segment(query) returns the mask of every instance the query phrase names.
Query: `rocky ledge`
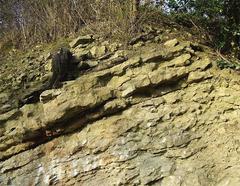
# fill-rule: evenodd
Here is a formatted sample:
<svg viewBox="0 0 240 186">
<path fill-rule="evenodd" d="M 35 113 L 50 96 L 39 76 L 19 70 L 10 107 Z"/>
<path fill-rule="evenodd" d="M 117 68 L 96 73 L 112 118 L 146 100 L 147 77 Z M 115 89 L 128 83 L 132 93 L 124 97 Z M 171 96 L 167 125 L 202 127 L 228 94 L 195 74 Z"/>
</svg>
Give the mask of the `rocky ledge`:
<svg viewBox="0 0 240 186">
<path fill-rule="evenodd" d="M 166 40 L 161 38 L 160 32 L 151 32 L 135 39 L 131 43 L 131 50 L 120 50 L 118 44 L 103 45 L 96 45 L 93 38 L 89 36 L 80 37 L 70 43 L 74 56 L 82 61 L 78 64 L 81 74 L 76 80 L 66 82 L 62 88 L 44 91 L 40 96 L 40 102 L 13 109 L 0 115 L 0 185 L 135 185 L 190 186 L 215 185 L 219 186 L 234 185 L 239 185 L 240 181 L 240 151 L 239 147 L 240 141 L 240 96 L 240 76 L 232 70 L 221 70 L 216 67 L 216 58 L 207 47 L 191 42 L 173 38 Z"/>
</svg>

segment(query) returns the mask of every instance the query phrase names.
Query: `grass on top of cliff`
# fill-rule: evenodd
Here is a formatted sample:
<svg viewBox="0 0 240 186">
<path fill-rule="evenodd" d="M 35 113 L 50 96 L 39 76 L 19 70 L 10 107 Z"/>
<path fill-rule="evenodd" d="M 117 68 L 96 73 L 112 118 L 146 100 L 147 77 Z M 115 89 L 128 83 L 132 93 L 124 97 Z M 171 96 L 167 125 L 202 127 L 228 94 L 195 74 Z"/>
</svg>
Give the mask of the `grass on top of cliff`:
<svg viewBox="0 0 240 186">
<path fill-rule="evenodd" d="M 16 50 L 21 50 L 25 51 L 38 45 L 42 45 L 47 46 L 46 43 L 52 43 L 57 42 L 63 38 L 67 38 L 77 36 L 80 34 L 89 34 L 98 35 L 104 38 L 114 40 L 118 40 L 123 43 L 128 43 L 129 40 L 142 32 L 144 25 L 152 25 L 164 28 L 171 26 L 176 25 L 170 17 L 163 14 L 160 9 L 154 8 L 150 6 L 141 6 L 138 11 L 138 15 L 136 20 L 136 12 L 133 10 L 132 1 L 128 0 L 123 2 L 109 0 L 103 1 L 89 1 L 89 3 L 81 4 L 80 9 L 72 11 L 67 7 L 69 1 L 65 0 L 61 2 L 67 4 L 64 8 L 60 2 L 59 9 L 54 6 L 49 7 L 43 3 L 42 5 L 42 9 L 38 6 L 32 8 L 41 16 L 42 20 L 46 20 L 46 22 L 39 22 L 40 20 L 36 16 L 25 15 L 27 20 L 31 18 L 29 25 L 25 25 L 26 28 L 22 29 L 17 28 L 7 29 L 7 31 L 3 32 L 3 36 L 0 42 L 0 58 Z M 49 10 L 51 15 L 45 14 Z M 35 29 L 35 25 L 38 25 L 38 30 Z M 32 32 L 32 27 L 34 27 L 35 32 Z M 69 20 L 64 19 L 69 16 Z M 50 17 L 55 15 L 59 17 Z M 36 24 L 31 25 L 32 23 L 36 22 Z M 59 2 L 55 2 L 57 6 Z M 62 14 L 68 14 L 65 16 Z"/>
</svg>

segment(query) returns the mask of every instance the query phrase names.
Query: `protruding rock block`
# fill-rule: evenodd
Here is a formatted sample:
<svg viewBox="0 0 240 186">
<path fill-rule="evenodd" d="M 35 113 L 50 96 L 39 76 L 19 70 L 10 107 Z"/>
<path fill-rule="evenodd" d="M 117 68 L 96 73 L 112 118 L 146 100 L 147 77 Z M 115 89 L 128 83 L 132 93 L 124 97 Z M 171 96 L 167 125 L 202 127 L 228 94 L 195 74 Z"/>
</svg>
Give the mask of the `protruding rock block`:
<svg viewBox="0 0 240 186">
<path fill-rule="evenodd" d="M 91 35 L 88 35 L 84 36 L 79 36 L 79 37 L 75 39 L 71 42 L 69 44 L 71 48 L 74 48 L 81 44 L 86 44 L 90 43 L 94 41 L 93 37 Z"/>
<path fill-rule="evenodd" d="M 175 38 L 176 39 L 169 40 L 164 43 L 165 48 L 166 47 L 170 47 L 168 48 L 172 47 L 175 47 L 178 43 L 179 45 L 179 41 Z"/>
</svg>

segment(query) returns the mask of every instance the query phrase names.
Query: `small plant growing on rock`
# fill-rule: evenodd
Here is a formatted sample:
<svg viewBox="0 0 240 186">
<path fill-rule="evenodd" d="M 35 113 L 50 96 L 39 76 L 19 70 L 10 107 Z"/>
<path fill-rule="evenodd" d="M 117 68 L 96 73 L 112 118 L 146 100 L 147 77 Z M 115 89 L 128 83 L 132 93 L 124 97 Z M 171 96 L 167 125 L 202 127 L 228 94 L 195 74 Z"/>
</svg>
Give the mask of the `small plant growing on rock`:
<svg viewBox="0 0 240 186">
<path fill-rule="evenodd" d="M 235 63 L 233 63 L 222 59 L 217 61 L 217 65 L 221 70 L 225 68 L 231 68 L 229 69 L 239 70 L 240 69 L 240 65 Z"/>
</svg>

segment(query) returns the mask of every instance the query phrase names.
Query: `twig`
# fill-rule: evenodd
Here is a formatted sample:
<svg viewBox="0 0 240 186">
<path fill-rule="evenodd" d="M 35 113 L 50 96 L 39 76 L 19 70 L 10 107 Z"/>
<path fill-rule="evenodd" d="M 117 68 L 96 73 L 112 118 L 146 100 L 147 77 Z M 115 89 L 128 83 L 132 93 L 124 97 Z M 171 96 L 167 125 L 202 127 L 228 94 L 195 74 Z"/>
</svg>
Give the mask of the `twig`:
<svg viewBox="0 0 240 186">
<path fill-rule="evenodd" d="M 217 55 L 220 57 L 222 57 L 220 58 L 229 63 L 233 63 L 230 61 L 221 54 L 219 50 L 216 50 Z"/>
</svg>

